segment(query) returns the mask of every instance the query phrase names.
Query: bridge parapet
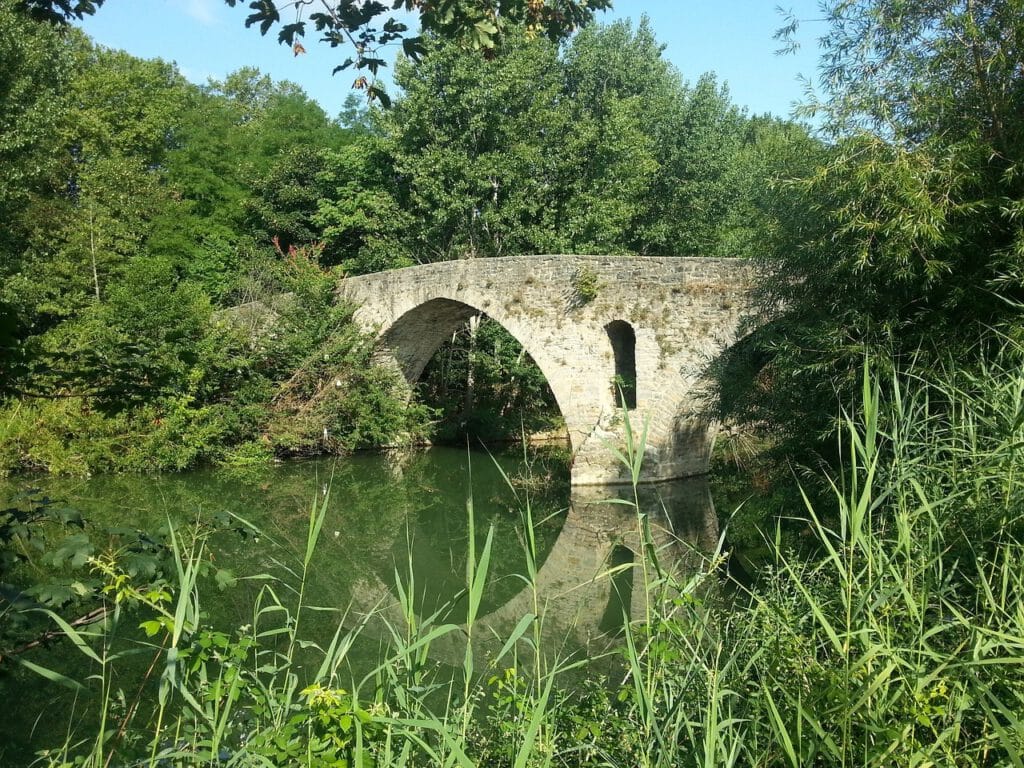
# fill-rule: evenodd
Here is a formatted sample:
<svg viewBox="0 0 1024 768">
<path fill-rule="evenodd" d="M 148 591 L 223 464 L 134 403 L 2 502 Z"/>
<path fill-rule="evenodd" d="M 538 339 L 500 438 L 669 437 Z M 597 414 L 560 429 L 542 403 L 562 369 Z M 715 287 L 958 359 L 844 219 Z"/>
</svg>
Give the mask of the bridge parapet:
<svg viewBox="0 0 1024 768">
<path fill-rule="evenodd" d="M 566 422 L 573 453 L 572 482 L 577 485 L 624 482 L 629 473 L 614 457 L 610 446 L 622 447 L 625 423 L 614 383 L 625 384 L 630 425 L 637 436 L 647 424 L 647 443 L 641 480 L 650 482 L 706 473 L 715 427 L 705 418 L 701 384 L 713 359 L 736 340 L 740 319 L 748 308 L 753 273 L 748 262 L 734 259 L 547 255 L 461 260 L 428 264 L 345 279 L 339 285 L 339 294 L 359 305 L 355 320 L 377 334 L 381 354 L 393 358 L 409 382 L 415 382 L 438 347 L 469 317 L 483 312 L 506 328 L 523 346 L 544 373 Z"/>
</svg>

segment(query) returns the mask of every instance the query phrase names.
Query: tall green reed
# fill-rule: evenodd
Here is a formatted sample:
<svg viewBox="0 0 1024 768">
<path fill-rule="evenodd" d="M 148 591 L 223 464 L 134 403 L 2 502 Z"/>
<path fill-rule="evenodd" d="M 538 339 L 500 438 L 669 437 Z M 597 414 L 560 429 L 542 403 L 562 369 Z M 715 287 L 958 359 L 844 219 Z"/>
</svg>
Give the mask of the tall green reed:
<svg viewBox="0 0 1024 768">
<path fill-rule="evenodd" d="M 976 373 L 962 370 L 938 381 L 904 372 L 883 389 L 866 370 L 860 403 L 845 419 L 843 472 L 831 480 L 833 507 L 795 510 L 810 545 L 795 553 L 769 533 L 775 564 L 749 587 L 718 588 L 723 538 L 694 574 L 680 575 L 667 566 L 637 492 L 646 438 L 627 427 L 625 445 L 616 449 L 632 480 L 638 547 L 633 563 L 609 567 L 598 577 L 612 579 L 621 568 L 632 568 L 645 596 L 639 621 L 623 615 L 621 673 L 609 683 L 583 683 L 564 691 L 565 674 L 576 666 L 594 677 L 608 674 L 605 660 L 549 658 L 542 647 L 545 604 L 536 587 L 540 566 L 529 496 L 523 503 L 524 583 L 533 590 L 532 609 L 505 638 L 486 669 L 477 653 L 488 636 L 480 614 L 493 542 L 490 532 L 477 549 L 473 502 L 467 505 L 471 541 L 461 602 L 418 616 L 412 562 L 396 580 L 399 613 L 373 612 L 345 631 L 341 620 L 325 648 L 299 634 L 307 604 L 305 584 L 326 504 L 312 508 L 303 563 L 290 590 L 264 576 L 248 631 L 233 636 L 196 627 L 199 583 L 188 563 L 203 551 L 201 542 L 182 546 L 174 600 L 153 599 L 154 651 L 161 657 L 165 696 L 144 728 L 145 751 L 122 748 L 105 723 L 85 747 L 70 742 L 50 762 L 101 766 L 128 754 L 144 765 L 417 765 L 771 766 L 1024 765 L 1024 547 L 1020 544 L 1024 373 L 996 359 Z M 378 619 L 386 624 L 393 645 L 374 669 L 356 680 L 346 669 L 345 658 L 365 623 Z M 465 642 L 459 674 L 444 676 L 428 663 L 431 646 L 455 638 Z M 116 653 L 99 653 L 95 640 L 69 627 L 64 631 L 75 646 L 103 668 L 118 664 Z M 313 653 L 318 663 L 300 672 L 297 658 Z M 520 674 L 521 651 L 530 653 L 530 675 Z"/>
<path fill-rule="evenodd" d="M 1021 496 L 1014 473 L 993 472 L 993 467 L 1010 468 L 999 454 L 1007 435 L 989 434 L 991 445 L 979 440 L 978 418 L 992 409 L 994 401 L 950 397 L 959 392 L 950 383 L 897 378 L 885 399 L 866 370 L 860 413 L 846 420 L 845 474 L 832 483 L 836 513 L 825 517 L 808 502 L 805 513 L 807 532 L 818 545 L 818 554 L 810 560 L 779 550 L 777 576 L 752 595 L 748 611 L 784 637 L 778 647 L 800 652 L 802 670 L 783 663 L 773 654 L 751 654 L 761 694 L 753 700 L 755 714 L 770 726 L 768 743 L 785 765 L 878 765 L 1019 765 L 1024 743 L 1017 712 L 1024 692 L 1024 629 L 1021 597 L 1006 588 L 1020 583 L 1021 544 L 998 525 L 986 529 L 977 517 L 965 521 L 963 502 L 971 498 L 982 508 L 998 507 L 1009 513 L 1001 522 L 1019 530 L 1021 507 L 1012 510 L 1001 502 L 1002 493 Z M 1021 377 L 1011 386 L 1002 381 L 991 386 L 1012 395 Z M 909 393 L 902 388 L 907 380 L 915 385 Z M 943 409 L 934 408 L 934 398 L 943 400 Z M 979 483 L 990 487 L 979 496 Z"/>
</svg>

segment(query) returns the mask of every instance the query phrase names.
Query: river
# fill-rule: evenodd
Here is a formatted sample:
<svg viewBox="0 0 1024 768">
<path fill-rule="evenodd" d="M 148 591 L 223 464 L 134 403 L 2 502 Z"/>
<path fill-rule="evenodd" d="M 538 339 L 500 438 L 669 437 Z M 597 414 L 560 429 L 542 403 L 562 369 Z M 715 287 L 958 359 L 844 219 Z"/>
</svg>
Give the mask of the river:
<svg viewBox="0 0 1024 768">
<path fill-rule="evenodd" d="M 205 622 L 228 631 L 253 621 L 253 599 L 270 580 L 284 591 L 295 585 L 305 546 L 311 508 L 326 504 L 324 524 L 309 570 L 307 603 L 333 610 L 313 613 L 306 630 L 327 637 L 340 619 L 347 627 L 360 626 L 361 642 L 350 652 L 353 667 L 370 667 L 385 645 L 390 629 L 404 621 L 396 580 L 411 594 L 419 617 L 444 609 L 455 624 L 465 619 L 464 587 L 471 529 L 478 555 L 491 529 L 494 537 L 486 591 L 478 615 L 487 637 L 506 638 L 523 615 L 539 609 L 544 614 L 543 643 L 563 656 L 606 649 L 625 615 L 643 617 L 643 578 L 626 565 L 644 556 L 631 487 L 569 487 L 565 450 L 507 450 L 496 453 L 439 447 L 403 455 L 360 454 L 342 459 L 286 463 L 268 470 L 239 473 L 209 470 L 162 476 L 107 476 L 84 479 L 31 478 L 44 493 L 81 511 L 99 551 L 111 539 L 108 528 L 156 530 L 169 521 L 180 528 L 198 521 L 231 521 L 233 530 L 216 533 L 207 556 L 231 587 L 203 591 Z M 702 478 L 641 488 L 638 501 L 651 523 L 647 552 L 654 552 L 663 566 L 685 577 L 715 545 L 719 532 L 707 481 Z M 0 679 L 0 687 L 22 703 L 0 721 L 0 763 L 18 765 L 42 742 L 52 741 L 51 724 L 65 729 L 74 708 L 85 706 L 71 692 L 19 669 Z M 30 653 L 35 660 L 81 677 L 77 655 L 58 645 Z M 458 665 L 466 650 L 459 633 L 452 633 L 432 645 L 435 663 Z M 533 587 L 525 582 L 527 509 L 532 517 L 537 567 Z M 0 484 L 0 503 L 31 482 L 23 478 Z M 483 643 L 474 649 L 483 659 L 496 650 Z"/>
</svg>

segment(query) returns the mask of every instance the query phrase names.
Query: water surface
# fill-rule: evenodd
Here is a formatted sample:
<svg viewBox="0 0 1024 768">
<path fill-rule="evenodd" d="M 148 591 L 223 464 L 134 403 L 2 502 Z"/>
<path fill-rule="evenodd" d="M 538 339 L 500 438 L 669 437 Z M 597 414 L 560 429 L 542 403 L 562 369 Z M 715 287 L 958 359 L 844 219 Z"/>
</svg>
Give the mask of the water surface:
<svg viewBox="0 0 1024 768">
<path fill-rule="evenodd" d="M 32 478 L 31 482 L 80 510 L 94 534 L 109 525 L 155 530 L 169 521 L 180 528 L 199 520 L 244 520 L 248 534 L 217 533 L 206 556 L 240 581 L 222 592 L 209 585 L 202 593 L 206 623 L 228 632 L 253 622 L 253 602 L 269 583 L 287 599 L 289 588 L 297 586 L 311 508 L 326 503 L 326 520 L 310 567 L 306 603 L 333 610 L 304 613 L 304 635 L 323 641 L 339 625 L 361 628 L 361 642 L 351 653 L 353 667 L 370 668 L 385 650 L 390 628 L 404 622 L 396 580 L 411 594 L 420 618 L 441 610 L 452 623 L 464 621 L 466 572 L 471 530 L 479 553 L 490 530 L 494 536 L 487 588 L 479 614 L 484 636 L 495 640 L 473 646 L 483 665 L 525 613 L 543 614 L 543 643 L 558 656 L 602 652 L 613 642 L 624 616 L 642 619 L 645 606 L 643 570 L 622 567 L 655 553 L 662 565 L 684 577 L 700 565 L 701 554 L 714 548 L 718 530 L 706 479 L 642 488 L 639 503 L 651 522 L 648 552 L 643 548 L 630 488 L 587 487 L 570 490 L 565 453 L 512 450 L 498 454 L 437 447 L 404 456 L 361 454 L 343 459 L 295 462 L 245 476 L 210 470 L 153 477 L 120 475 L 82 479 Z M 0 726 L 0 763 L 17 765 L 36 743 L 54 740 L 54 735 L 30 737 L 34 722 L 66 724 L 73 708 L 89 709 L 65 690 L 19 670 L 0 682 L 0 688 L 20 695 L 23 706 Z M 89 673 L 76 653 L 59 645 L 33 653 L 33 659 L 80 678 Z M 464 636 L 454 632 L 431 646 L 434 663 L 458 665 L 465 653 Z M 527 512 L 532 520 L 536 544 L 537 576 L 533 586 L 524 581 Z M 30 481 L 23 478 L 0 485 L 0 501 Z"/>
</svg>

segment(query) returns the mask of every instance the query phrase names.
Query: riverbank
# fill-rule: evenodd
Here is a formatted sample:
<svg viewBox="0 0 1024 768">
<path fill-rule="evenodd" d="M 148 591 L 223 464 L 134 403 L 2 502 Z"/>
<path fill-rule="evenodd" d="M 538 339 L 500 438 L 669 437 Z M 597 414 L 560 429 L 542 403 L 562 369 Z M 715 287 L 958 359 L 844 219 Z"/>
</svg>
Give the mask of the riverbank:
<svg viewBox="0 0 1024 768">
<path fill-rule="evenodd" d="M 111 563 L 105 577 L 111 595 L 137 606 L 128 626 L 144 618 L 139 643 L 153 661 L 151 681 L 139 694 L 154 708 L 152 718 L 129 718 L 112 682 L 121 659 L 99 637 L 71 631 L 72 647 L 93 660 L 97 674 L 81 683 L 99 687 L 106 726 L 76 732 L 48 753 L 43 764 L 60 765 L 77 755 L 89 765 L 126 760 L 183 765 L 331 764 L 422 765 L 848 765 L 886 766 L 920 764 L 995 766 L 1014 764 L 1024 756 L 1024 731 L 1017 715 L 1024 700 L 1024 593 L 1021 480 L 1014 470 L 1017 421 L 994 418 L 1012 413 L 1024 379 L 1006 370 L 980 400 L 961 399 L 956 415 L 928 416 L 938 383 L 885 396 L 867 384 L 860 419 L 845 424 L 846 457 L 841 475 L 833 477 L 832 507 L 794 511 L 814 542 L 813 556 L 797 554 L 769 535 L 773 564 L 753 585 L 722 590 L 722 551 L 711 549 L 685 577 L 672 572 L 649 515 L 633 511 L 634 559 L 610 557 L 599 578 L 622 594 L 622 574 L 630 574 L 630 619 L 617 622 L 622 673 L 612 676 L 599 658 L 557 649 L 537 652 L 544 627 L 554 621 L 538 589 L 544 556 L 535 536 L 538 509 L 519 499 L 519 584 L 533 599 L 498 639 L 483 629 L 483 596 L 496 559 L 508 553 L 468 510 L 469 545 L 454 599 L 430 612 L 413 605 L 422 583 L 413 552 L 394 574 L 394 600 L 357 611 L 355 626 L 338 623 L 326 640 L 312 641 L 311 624 L 323 617 L 312 584 L 314 554 L 330 534 L 322 502 L 312 507 L 290 576 L 262 581 L 252 612 L 235 625 L 209 625 L 202 617 L 207 540 L 183 530 L 175 539 L 178 566 L 157 600 Z M 378 663 L 363 675 L 352 675 L 347 655 L 372 622 L 387 629 L 391 642 Z M 463 648 L 456 669 L 431 661 L 430 649 L 455 646 Z"/>
</svg>

